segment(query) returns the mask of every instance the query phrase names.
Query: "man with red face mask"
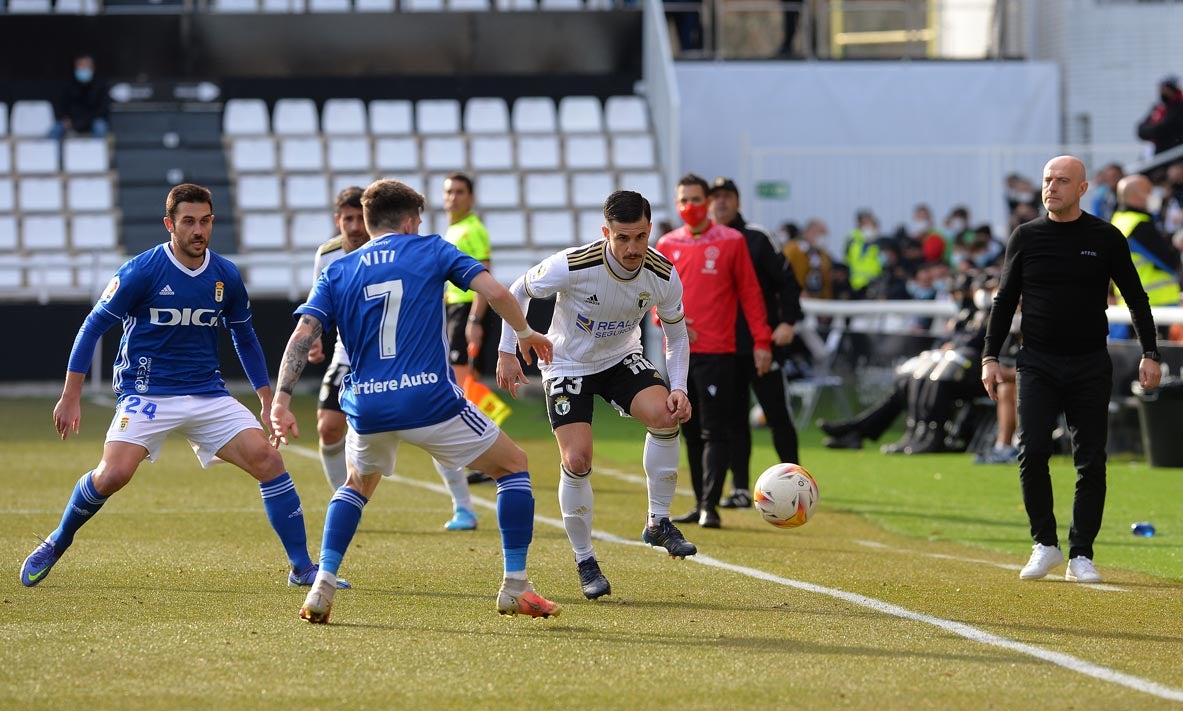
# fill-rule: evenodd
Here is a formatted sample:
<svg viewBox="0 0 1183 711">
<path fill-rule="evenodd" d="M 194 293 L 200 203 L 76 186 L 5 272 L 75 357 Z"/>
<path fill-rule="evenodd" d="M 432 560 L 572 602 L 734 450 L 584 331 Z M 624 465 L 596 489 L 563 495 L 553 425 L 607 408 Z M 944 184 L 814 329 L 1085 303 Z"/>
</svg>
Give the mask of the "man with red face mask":
<svg viewBox="0 0 1183 711">
<path fill-rule="evenodd" d="M 740 305 L 754 337 L 753 359 L 758 376 L 768 372 L 771 362 L 771 335 L 762 294 L 743 235 L 735 229 L 712 222 L 709 217 L 709 186 L 703 178 L 690 172 L 678 181 L 675 200 L 684 225 L 660 237 L 655 248 L 674 264 L 684 283 L 683 303 L 690 342 L 688 393 L 692 408 L 692 418 L 682 424 L 697 505 L 693 511 L 674 522 L 688 523 L 696 521 L 704 528 L 719 528 L 718 508 L 731 452 L 731 423 L 735 417 L 747 417 L 741 410 L 736 379 L 736 317 Z"/>
<path fill-rule="evenodd" d="M 1137 136 L 1141 139 L 1153 143 L 1155 155 L 1183 143 L 1183 92 L 1180 88 L 1180 82 L 1178 76 L 1170 75 L 1162 79 L 1159 84 L 1159 101 L 1155 103 L 1148 115 L 1137 126 Z"/>
</svg>

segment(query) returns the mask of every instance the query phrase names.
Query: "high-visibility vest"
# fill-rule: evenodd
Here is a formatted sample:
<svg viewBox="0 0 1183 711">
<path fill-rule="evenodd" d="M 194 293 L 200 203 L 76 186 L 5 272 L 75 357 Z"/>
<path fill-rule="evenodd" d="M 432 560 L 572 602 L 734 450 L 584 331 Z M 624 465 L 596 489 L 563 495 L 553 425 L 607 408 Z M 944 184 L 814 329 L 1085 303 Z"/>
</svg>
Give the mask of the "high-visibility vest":
<svg viewBox="0 0 1183 711">
<path fill-rule="evenodd" d="M 1163 270 L 1136 249 L 1131 249 L 1132 260 L 1137 272 L 1141 283 L 1149 298 L 1149 304 L 1153 306 L 1178 305 L 1180 300 L 1180 289 L 1177 274 Z M 1142 212 L 1118 210 L 1110 220 L 1128 240 L 1139 224 L 1151 221 L 1150 215 Z M 1124 305 L 1125 301 L 1118 289 L 1118 302 Z"/>
<path fill-rule="evenodd" d="M 855 290 L 861 290 L 882 273 L 882 266 L 879 260 L 879 249 L 877 245 L 873 244 L 868 245 L 862 230 L 856 228 L 850 232 L 850 243 L 847 250 L 847 263 L 850 273 L 850 285 Z"/>
</svg>

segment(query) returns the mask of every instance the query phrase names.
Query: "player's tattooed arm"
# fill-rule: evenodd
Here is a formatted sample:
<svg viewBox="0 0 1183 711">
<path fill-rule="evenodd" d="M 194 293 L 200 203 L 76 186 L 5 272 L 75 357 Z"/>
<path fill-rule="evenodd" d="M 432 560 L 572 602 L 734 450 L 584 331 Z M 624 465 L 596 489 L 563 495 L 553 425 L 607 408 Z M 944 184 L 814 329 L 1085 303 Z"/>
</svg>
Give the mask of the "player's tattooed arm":
<svg viewBox="0 0 1183 711">
<path fill-rule="evenodd" d="M 285 350 L 279 371 L 278 386 L 279 392 L 291 395 L 308 361 L 308 354 L 314 343 L 318 342 L 322 334 L 323 327 L 319 319 L 303 313 L 293 333 Z"/>
</svg>

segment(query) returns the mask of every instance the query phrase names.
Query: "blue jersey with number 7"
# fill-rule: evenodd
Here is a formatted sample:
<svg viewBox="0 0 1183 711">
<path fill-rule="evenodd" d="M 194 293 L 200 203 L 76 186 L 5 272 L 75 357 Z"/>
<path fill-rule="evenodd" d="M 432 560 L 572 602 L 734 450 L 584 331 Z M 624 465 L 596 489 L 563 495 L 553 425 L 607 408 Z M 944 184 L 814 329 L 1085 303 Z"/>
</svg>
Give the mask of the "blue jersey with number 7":
<svg viewBox="0 0 1183 711">
<path fill-rule="evenodd" d="M 465 291 L 485 266 L 438 236 L 389 235 L 374 240 L 330 264 L 316 281 L 307 303 L 294 312 L 319 318 L 326 333 L 336 326 L 351 358 L 351 371 L 342 383 L 341 404 L 350 426 L 360 434 L 418 428 L 443 422 L 459 414 L 465 403 L 463 391 L 457 384 L 447 357 L 447 343 L 443 293 L 448 280 Z"/>
</svg>

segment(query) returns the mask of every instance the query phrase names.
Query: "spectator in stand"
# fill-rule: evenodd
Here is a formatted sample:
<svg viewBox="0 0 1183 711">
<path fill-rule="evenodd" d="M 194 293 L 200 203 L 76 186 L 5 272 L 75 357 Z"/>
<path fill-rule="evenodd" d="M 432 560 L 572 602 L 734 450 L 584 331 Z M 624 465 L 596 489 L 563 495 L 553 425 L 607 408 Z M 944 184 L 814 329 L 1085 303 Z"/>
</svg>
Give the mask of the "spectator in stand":
<svg viewBox="0 0 1183 711">
<path fill-rule="evenodd" d="M 1019 204 L 1024 204 L 1035 206 L 1039 204 L 1039 198 L 1038 193 L 1031 181 L 1018 173 L 1012 173 L 1006 177 L 1006 199 L 1008 211 L 1013 212 Z"/>
<path fill-rule="evenodd" d="M 867 287 L 881 275 L 883 268 L 878 240 L 879 234 L 879 223 L 872 211 L 863 208 L 856 213 L 856 227 L 848 234 L 844 252 L 847 265 L 850 271 L 850 283 L 856 299 L 866 298 Z"/>
<path fill-rule="evenodd" d="M 1159 101 L 1155 103 L 1150 112 L 1137 127 L 1137 136 L 1141 139 L 1152 143 L 1156 155 L 1183 143 L 1183 93 L 1180 89 L 1179 78 L 1173 74 L 1163 78 L 1158 85 Z"/>
<path fill-rule="evenodd" d="M 704 49 L 704 29 L 700 12 L 696 10 L 679 10 L 666 13 L 674 23 L 679 42 L 679 54 L 689 51 L 700 51 Z M 665 2 L 673 2 L 682 3 L 686 0 L 665 0 Z M 710 5 L 704 3 L 704 7 L 709 9 Z"/>
<path fill-rule="evenodd" d="M 1009 228 L 1011 232 L 1021 224 L 1028 222 L 1039 217 L 1040 213 L 1039 208 L 1025 204 L 1019 204 L 1011 214 L 1009 220 Z"/>
<path fill-rule="evenodd" d="M 993 237 L 990 225 L 984 224 L 974 229 L 972 238 L 968 246 L 966 262 L 976 270 L 982 270 L 991 267 L 999 267 L 1005 252 L 1005 246 Z"/>
<path fill-rule="evenodd" d="M 946 242 L 944 238 L 934 225 L 930 208 L 925 204 L 919 204 L 914 207 L 907 231 L 910 237 L 919 243 L 925 262 L 932 262 L 944 259 Z"/>
<path fill-rule="evenodd" d="M 1164 238 L 1155 224 L 1147 206 L 1152 186 L 1148 178 L 1139 174 L 1124 177 L 1118 184 L 1119 205 L 1110 222 L 1127 238 L 1132 259 L 1142 288 L 1145 292 L 1151 306 L 1178 306 L 1180 299 L 1179 275 L 1180 271 L 1180 254 L 1169 239 Z M 1169 335 L 1169 326 L 1159 325 L 1159 336 L 1165 338 Z M 1126 302 L 1119 289 L 1117 304 L 1124 306 Z M 1121 337 L 1129 337 L 1128 327 L 1122 330 Z"/>
<path fill-rule="evenodd" d="M 969 227 L 969 209 L 960 205 L 951 210 L 944 223 L 944 229 L 946 241 L 946 259 L 954 269 L 958 269 L 959 265 L 967 256 L 966 248 L 972 239 L 973 234 Z"/>
<path fill-rule="evenodd" d="M 791 240 L 784 245 L 783 252 L 805 296 L 810 298 L 829 299 L 834 298 L 833 277 L 834 260 L 824 246 L 828 233 L 825 222 L 815 218 L 808 222 L 799 239 Z"/>
<path fill-rule="evenodd" d="M 1110 220 L 1117 206 L 1117 199 L 1116 190 L 1118 181 L 1125 175 L 1120 163 L 1110 163 L 1099 170 L 1095 175 L 1091 193 L 1090 213 L 1104 220 Z M 1012 220 L 1011 230 L 1019 225 L 1038 216 L 1038 206 L 1033 206 L 1034 210 L 1032 217 L 1016 222 Z M 1012 217 L 1016 210 L 1012 210 Z"/>
<path fill-rule="evenodd" d="M 1175 237 L 1183 228 L 1183 161 L 1179 161 L 1168 166 L 1165 177 L 1165 198 L 1161 207 L 1159 220 L 1161 228 L 1168 240 L 1175 241 Z"/>
<path fill-rule="evenodd" d="M 864 298 L 878 300 L 906 300 L 910 298 L 906 285 L 913 274 L 902 260 L 899 248 L 893 240 L 880 240 L 878 248 L 881 270 L 880 274 L 865 289 Z"/>
<path fill-rule="evenodd" d="M 73 75 L 56 104 L 56 121 L 48 137 L 60 140 L 70 134 L 89 135 L 100 138 L 108 135 L 110 104 L 106 82 L 95 76 L 95 60 L 88 53 L 75 56 Z"/>
</svg>

